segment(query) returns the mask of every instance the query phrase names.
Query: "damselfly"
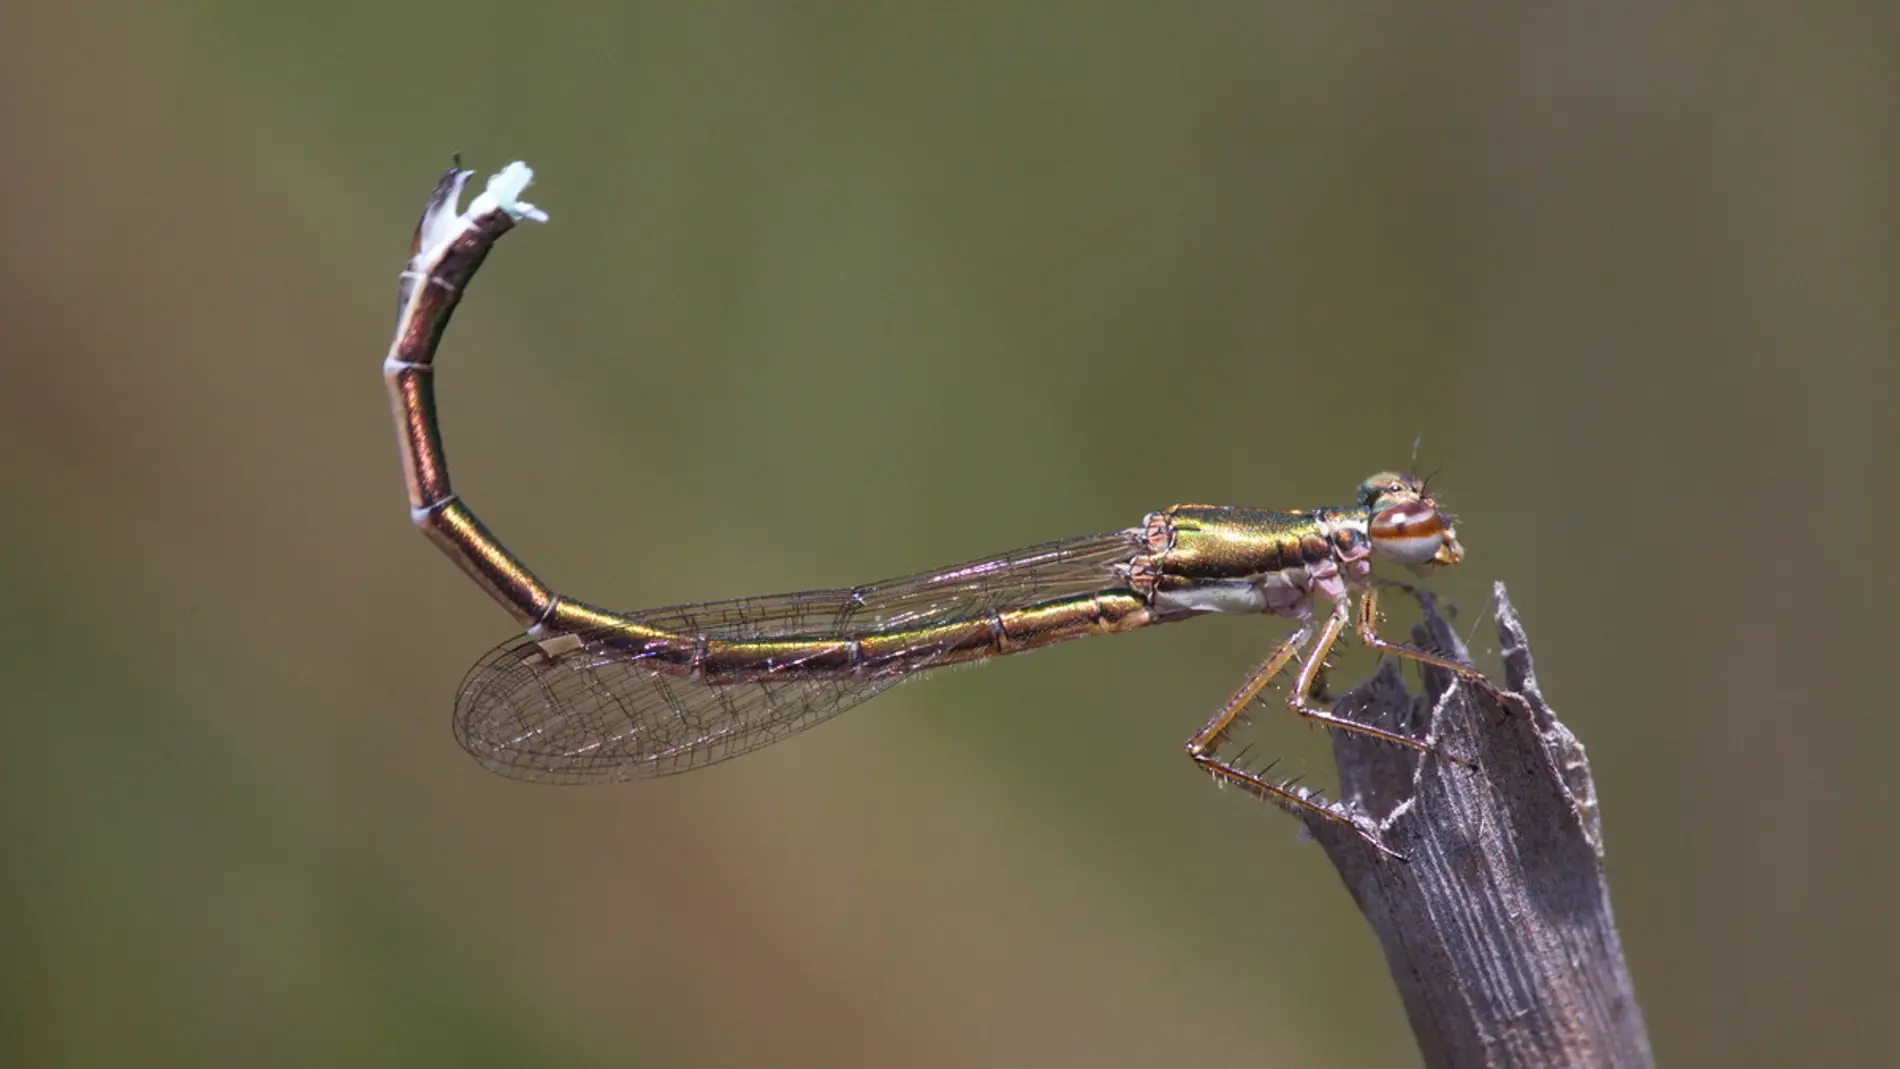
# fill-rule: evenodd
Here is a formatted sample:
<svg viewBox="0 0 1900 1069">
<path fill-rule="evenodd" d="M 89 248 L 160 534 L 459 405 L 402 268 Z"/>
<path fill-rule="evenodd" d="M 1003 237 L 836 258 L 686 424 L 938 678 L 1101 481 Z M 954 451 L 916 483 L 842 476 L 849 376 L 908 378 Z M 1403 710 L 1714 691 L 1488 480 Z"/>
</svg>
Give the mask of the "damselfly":
<svg viewBox="0 0 1900 1069">
<path fill-rule="evenodd" d="M 1457 564 L 1463 556 L 1450 519 L 1421 479 L 1389 472 L 1365 480 L 1351 505 L 1297 511 L 1182 504 L 1151 513 L 1130 528 L 1052 542 L 942 570 L 856 587 L 616 613 L 557 594 L 493 537 L 452 490 L 432 398 L 434 352 L 461 295 L 494 242 L 520 219 L 546 220 L 542 212 L 518 199 L 532 173 L 518 162 L 498 173 L 464 213 L 456 208 L 471 172 L 453 168 L 438 182 L 418 228 L 400 288 L 398 326 L 385 366 L 414 523 L 527 629 L 491 652 L 463 679 L 453 716 L 457 738 L 485 766 L 506 776 L 546 782 L 612 781 L 695 769 L 787 738 L 926 670 L 1214 613 L 1265 613 L 1293 619 L 1298 626 L 1185 745 L 1190 759 L 1213 776 L 1284 807 L 1345 825 L 1388 854 L 1371 819 L 1321 794 L 1248 771 L 1220 753 L 1232 726 L 1275 678 L 1297 664 L 1286 704 L 1300 717 L 1433 754 L 1428 742 L 1335 715 L 1315 694 L 1328 654 L 1350 624 L 1370 648 L 1451 671 L 1489 688 L 1475 668 L 1379 636 L 1374 558 L 1417 567 Z"/>
</svg>

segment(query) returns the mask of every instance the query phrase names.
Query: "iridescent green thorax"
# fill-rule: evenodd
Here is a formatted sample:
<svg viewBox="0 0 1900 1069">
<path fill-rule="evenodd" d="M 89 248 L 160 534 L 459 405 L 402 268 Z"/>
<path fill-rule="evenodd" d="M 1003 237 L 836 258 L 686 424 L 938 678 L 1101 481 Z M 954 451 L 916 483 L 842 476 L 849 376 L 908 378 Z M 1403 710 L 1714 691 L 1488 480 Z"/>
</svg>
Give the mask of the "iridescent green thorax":
<svg viewBox="0 0 1900 1069">
<path fill-rule="evenodd" d="M 1369 576 L 1367 562 L 1371 552 L 1365 508 L 1328 508 L 1304 511 L 1276 511 L 1246 507 L 1181 505 L 1150 515 L 1140 530 L 1147 552 L 1134 558 L 1125 569 L 1129 587 L 1152 601 L 1159 619 L 1206 612 L 1266 612 L 1299 616 L 1316 585 L 1335 595 L 1341 580 L 1357 582 Z"/>
<path fill-rule="evenodd" d="M 1166 532 L 1165 556 L 1171 572 L 1190 579 L 1234 578 L 1315 565 L 1341 554 L 1351 554 L 1365 543 L 1365 509 L 1325 509 L 1302 511 L 1276 511 L 1243 507 L 1189 505 L 1173 507 L 1150 517 L 1147 524 L 1151 548 L 1161 530 Z"/>
</svg>

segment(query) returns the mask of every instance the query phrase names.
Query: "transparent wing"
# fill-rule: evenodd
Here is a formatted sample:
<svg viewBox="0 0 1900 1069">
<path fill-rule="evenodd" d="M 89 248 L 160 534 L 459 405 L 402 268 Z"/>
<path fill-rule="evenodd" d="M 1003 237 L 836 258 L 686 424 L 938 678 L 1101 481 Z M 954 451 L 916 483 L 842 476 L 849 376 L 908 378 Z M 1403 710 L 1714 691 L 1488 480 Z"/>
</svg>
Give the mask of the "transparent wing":
<svg viewBox="0 0 1900 1069">
<path fill-rule="evenodd" d="M 502 644 L 477 663 L 463 682 L 455 713 L 456 738 L 485 766 L 510 778 L 563 783 L 602 782 L 687 771 L 741 754 L 795 734 L 932 667 L 928 653 L 907 661 L 902 669 L 860 673 L 804 671 L 796 660 L 777 659 L 764 680 L 709 685 L 657 670 L 653 663 L 607 640 L 610 632 L 582 633 L 576 647 L 551 658 L 527 635 Z M 858 587 L 669 607 L 630 614 L 637 623 L 686 635 L 732 640 L 858 637 L 904 631 L 1109 589 L 1118 583 L 1111 567 L 1135 553 L 1135 533 L 1120 531 L 1044 544 L 956 567 Z"/>
<path fill-rule="evenodd" d="M 687 771 L 753 750 L 801 731 L 915 674 L 832 679 L 810 678 L 711 686 L 653 671 L 617 653 L 589 661 L 581 651 L 539 664 L 525 654 L 534 644 L 523 639 L 495 651 L 475 668 L 464 686 L 456 713 L 457 740 L 489 769 L 511 778 L 552 783 L 607 782 Z"/>
</svg>

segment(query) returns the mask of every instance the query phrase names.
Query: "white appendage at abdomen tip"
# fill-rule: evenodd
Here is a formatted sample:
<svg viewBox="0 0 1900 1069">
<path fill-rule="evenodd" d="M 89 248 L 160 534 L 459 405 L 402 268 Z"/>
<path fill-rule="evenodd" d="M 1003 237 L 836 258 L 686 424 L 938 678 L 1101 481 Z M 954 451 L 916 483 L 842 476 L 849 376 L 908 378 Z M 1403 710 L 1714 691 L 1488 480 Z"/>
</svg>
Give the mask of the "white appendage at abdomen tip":
<svg viewBox="0 0 1900 1069">
<path fill-rule="evenodd" d="M 471 219 L 498 208 L 517 220 L 526 219 L 543 223 L 549 218 L 544 211 L 518 198 L 533 180 L 533 169 L 520 160 L 509 164 L 489 178 L 485 190 L 472 201 L 463 217 Z"/>
<path fill-rule="evenodd" d="M 547 214 L 533 205 L 520 200 L 520 195 L 532 181 L 534 171 L 524 163 L 517 161 L 503 168 L 489 179 L 485 190 L 472 201 L 466 210 L 457 209 L 463 187 L 474 172 L 459 170 L 452 174 L 447 196 L 432 200 L 421 223 L 416 255 L 410 261 L 411 270 L 421 272 L 431 271 L 449 244 L 471 228 L 475 219 L 498 209 L 516 220 L 547 221 Z"/>
</svg>

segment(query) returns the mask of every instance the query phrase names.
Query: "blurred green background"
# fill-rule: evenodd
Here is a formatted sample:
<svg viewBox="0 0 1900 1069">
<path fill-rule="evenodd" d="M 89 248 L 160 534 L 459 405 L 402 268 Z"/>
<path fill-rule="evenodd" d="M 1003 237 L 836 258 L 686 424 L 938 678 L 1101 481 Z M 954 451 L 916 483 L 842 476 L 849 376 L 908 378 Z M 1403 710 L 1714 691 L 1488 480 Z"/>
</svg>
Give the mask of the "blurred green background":
<svg viewBox="0 0 1900 1069">
<path fill-rule="evenodd" d="M 1595 759 L 1621 931 L 1662 1063 L 1678 1066 L 1895 1065 L 1898 871 L 1892 606 L 1900 259 L 1900 18 L 1892 5 L 1440 5 L 754 4 L 26 4 L 0 12 L 0 520 L 5 738 L 0 750 L 0 1061 L 7 1065 L 905 1066 L 1408 1065 L 1417 1057 L 1376 947 L 1322 856 L 1282 817 L 1196 776 L 1178 746 L 1284 631 L 1274 620 L 1225 619 L 1080 645 L 909 686 L 784 746 L 687 777 L 608 790 L 533 789 L 481 773 L 448 734 L 453 687 L 509 623 L 409 527 L 379 371 L 410 227 L 452 150 L 483 171 L 525 157 L 553 222 L 504 241 L 443 348 L 441 400 L 458 490 L 552 584 L 626 608 L 863 581 L 1133 521 L 1176 500 L 1296 506 L 1341 502 L 1365 474 L 1419 456 L 1459 515 L 1469 562 L 1437 583 L 1475 621 L 1503 578 L 1531 629 L 1546 693 Z M 1261 745 L 1326 780 L 1323 738 L 1269 719 Z"/>
</svg>

